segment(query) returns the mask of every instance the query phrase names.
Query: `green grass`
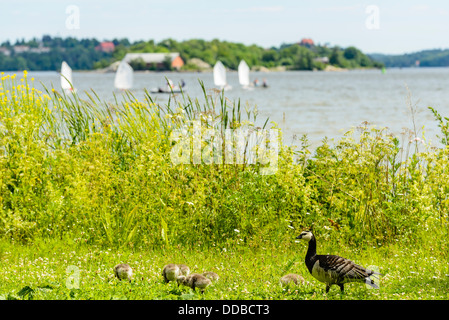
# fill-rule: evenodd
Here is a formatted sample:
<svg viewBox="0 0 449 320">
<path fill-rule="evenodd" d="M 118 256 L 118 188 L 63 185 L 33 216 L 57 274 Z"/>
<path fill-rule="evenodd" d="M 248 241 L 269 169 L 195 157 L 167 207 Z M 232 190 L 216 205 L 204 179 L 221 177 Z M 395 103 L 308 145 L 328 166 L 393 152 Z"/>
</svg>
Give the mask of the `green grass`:
<svg viewBox="0 0 449 320">
<path fill-rule="evenodd" d="M 303 242 L 291 244 L 287 246 L 276 246 L 270 243 L 258 248 L 251 248 L 244 245 L 238 246 L 209 248 L 176 246 L 170 249 L 153 250 L 142 248 L 102 248 L 90 245 L 70 245 L 57 241 L 53 241 L 24 246 L 1 241 L 1 257 L 0 268 L 2 272 L 0 284 L 0 299 L 52 299 L 108 300 L 112 299 L 147 300 L 172 299 L 217 300 L 279 300 L 290 299 L 309 300 L 372 299 L 376 300 L 417 299 L 429 300 L 449 299 L 449 283 L 447 257 L 442 251 L 418 247 L 405 249 L 399 245 L 359 248 L 338 247 L 329 243 L 318 243 L 318 252 L 338 254 L 351 259 L 364 266 L 377 266 L 384 275 L 380 279 L 380 290 L 370 289 L 363 284 L 355 283 L 345 285 L 345 293 L 341 294 L 337 286 L 333 286 L 328 294 L 325 293 L 325 286 L 310 275 L 305 267 L 304 260 L 307 245 Z M 221 277 L 213 286 L 209 287 L 203 295 L 186 287 L 179 287 L 174 283 L 164 284 L 161 274 L 162 267 L 168 263 L 187 263 L 193 272 L 215 271 Z M 134 268 L 134 279 L 131 283 L 120 281 L 113 277 L 112 267 L 118 263 L 128 263 Z M 303 286 L 282 288 L 279 284 L 280 277 L 287 273 L 297 273 L 303 275 L 308 283 Z M 70 287 L 70 277 L 74 275 L 72 269 L 66 270 L 70 265 L 79 269 L 79 288 Z"/>
<path fill-rule="evenodd" d="M 301 147 L 279 145 L 277 171 L 270 175 L 259 174 L 266 161 L 249 164 L 200 163 L 176 164 L 171 159 L 171 150 L 181 142 L 171 136 L 177 128 L 193 134 L 192 120 L 201 121 L 203 153 L 216 146 L 208 133 L 211 128 L 222 138 L 226 129 L 255 129 L 257 110 L 228 100 L 222 93 L 204 91 L 204 102 L 183 95 L 173 96 L 166 105 L 156 104 L 147 93 L 143 102 L 137 101 L 128 91 L 112 105 L 100 101 L 93 91 L 86 100 L 49 89 L 46 94 L 35 89 L 25 73 L 19 81 L 15 75 L 1 77 L 0 89 L 0 297 L 8 299 L 335 299 L 448 299 L 449 203 L 449 175 L 448 120 L 431 109 L 441 129 L 444 149 L 421 143 L 415 130 L 401 137 L 394 136 L 386 129 L 364 125 L 350 130 L 338 141 L 324 141 L 312 154 L 305 136 L 300 141 Z M 318 253 L 342 255 L 363 266 L 377 266 L 385 276 L 381 277 L 380 290 L 371 290 L 360 284 L 348 284 L 343 296 L 335 286 L 326 296 L 323 285 L 310 276 L 303 263 L 307 246 L 294 241 L 300 230 L 312 228 L 318 240 Z M 163 266 L 171 262 L 188 264 L 193 272 L 216 271 L 222 278 L 203 295 L 193 293 L 190 289 L 164 284 L 160 274 Z M 128 262 L 135 270 L 135 281 L 130 284 L 111 279 L 113 265 Z M 289 272 L 302 274 L 309 282 L 305 287 L 283 289 L 278 283 L 280 277 Z M 71 272 L 79 270 L 79 289 L 70 288 Z M 275 129 L 277 124 L 265 122 L 264 126 Z"/>
</svg>

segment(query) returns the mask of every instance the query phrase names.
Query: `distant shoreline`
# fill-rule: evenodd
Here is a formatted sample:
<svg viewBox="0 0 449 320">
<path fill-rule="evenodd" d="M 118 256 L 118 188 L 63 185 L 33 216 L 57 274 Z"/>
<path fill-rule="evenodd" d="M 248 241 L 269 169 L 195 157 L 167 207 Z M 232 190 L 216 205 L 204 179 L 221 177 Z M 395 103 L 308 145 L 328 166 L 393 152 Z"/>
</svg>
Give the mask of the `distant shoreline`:
<svg viewBox="0 0 449 320">
<path fill-rule="evenodd" d="M 346 72 L 366 70 L 381 70 L 377 68 L 355 68 L 349 69 L 334 67 L 337 70 L 317 70 L 319 69 L 313 70 L 270 70 L 266 71 L 256 70 L 251 70 L 252 73 L 265 73 L 288 72 Z M 211 73 L 214 71 L 212 70 L 201 70 L 203 71 L 187 70 L 175 71 L 169 70 L 163 71 L 141 70 L 137 70 L 133 73 L 140 74 L 158 74 L 167 73 L 172 74 L 195 73 Z M 448 69 L 449 66 L 441 66 L 429 67 L 394 67 L 384 68 L 387 70 L 418 70 L 441 69 Z M 73 70 L 74 73 L 93 73 L 97 74 L 104 73 L 115 74 L 115 71 L 104 71 L 100 69 L 96 69 L 92 70 Z M 59 70 L 25 70 L 28 72 L 44 72 L 52 72 L 59 73 Z M 2 72 L 5 74 L 23 73 L 24 70 L 18 70 L 10 71 L 0 70 Z M 226 70 L 230 73 L 237 73 L 237 70 Z"/>
</svg>

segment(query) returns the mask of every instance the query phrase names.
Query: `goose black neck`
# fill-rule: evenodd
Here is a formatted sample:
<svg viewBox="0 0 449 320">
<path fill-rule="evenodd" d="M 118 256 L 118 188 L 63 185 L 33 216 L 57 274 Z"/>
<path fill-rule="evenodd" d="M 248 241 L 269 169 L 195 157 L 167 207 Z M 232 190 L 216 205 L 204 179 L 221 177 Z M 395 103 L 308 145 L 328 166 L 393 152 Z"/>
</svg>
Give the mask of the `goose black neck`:
<svg viewBox="0 0 449 320">
<path fill-rule="evenodd" d="M 309 242 L 305 260 L 306 265 L 310 273 L 312 273 L 312 269 L 315 262 L 316 254 L 316 240 L 314 236 L 313 235 Z"/>
<path fill-rule="evenodd" d="M 314 236 L 313 235 L 309 242 L 308 246 L 307 255 L 306 253 L 306 258 L 311 258 L 316 255 L 316 240 Z"/>
</svg>

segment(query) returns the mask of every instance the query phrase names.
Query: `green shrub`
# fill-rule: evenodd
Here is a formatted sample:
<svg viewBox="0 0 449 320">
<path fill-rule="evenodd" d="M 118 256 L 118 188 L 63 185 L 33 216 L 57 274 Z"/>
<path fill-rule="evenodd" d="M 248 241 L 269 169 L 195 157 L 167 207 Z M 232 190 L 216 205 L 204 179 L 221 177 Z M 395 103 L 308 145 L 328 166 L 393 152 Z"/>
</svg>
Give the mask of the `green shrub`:
<svg viewBox="0 0 449 320">
<path fill-rule="evenodd" d="M 448 150 L 418 145 L 416 139 L 402 143 L 385 129 L 364 126 L 350 131 L 333 145 L 325 140 L 312 157 L 305 138 L 301 148 L 279 145 L 277 169 L 272 175 L 260 175 L 263 164 L 245 162 L 239 165 L 223 163 L 174 164 L 171 160 L 171 152 L 178 142 L 171 138 L 177 129 L 193 130 L 187 125 L 193 120 L 201 121 L 201 130 L 215 129 L 223 135 L 225 129 L 255 128 L 256 110 L 241 110 L 240 102 L 229 102 L 222 93 L 204 93 L 205 101 L 201 103 L 183 94 L 170 100 L 167 105 L 155 104 L 148 93 L 142 103 L 128 92 L 113 106 L 101 102 L 93 91 L 85 101 L 75 94 L 62 94 L 53 89 L 44 93 L 31 88 L 26 73 L 19 83 L 15 77 L 3 76 L 0 89 L 0 234 L 5 238 L 24 242 L 37 238 L 60 238 L 76 242 L 125 246 L 141 245 L 170 247 L 179 244 L 214 246 L 229 243 L 244 243 L 258 247 L 265 241 L 291 243 L 293 234 L 302 228 L 312 228 L 324 236 L 361 244 L 378 244 L 395 241 L 427 241 L 429 232 L 434 232 L 442 245 L 447 244 L 448 214 Z M 213 138 L 203 140 L 203 148 L 214 146 Z"/>
</svg>

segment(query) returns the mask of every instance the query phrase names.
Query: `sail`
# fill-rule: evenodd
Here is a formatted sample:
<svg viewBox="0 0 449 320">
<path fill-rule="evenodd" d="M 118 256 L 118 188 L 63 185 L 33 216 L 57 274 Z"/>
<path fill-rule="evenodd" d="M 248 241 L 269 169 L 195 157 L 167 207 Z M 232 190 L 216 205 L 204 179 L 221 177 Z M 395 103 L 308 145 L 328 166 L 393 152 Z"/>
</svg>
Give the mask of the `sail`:
<svg viewBox="0 0 449 320">
<path fill-rule="evenodd" d="M 131 66 L 126 62 L 122 60 L 117 69 L 115 79 L 114 86 L 118 89 L 126 90 L 132 88 L 133 84 L 133 70 Z"/>
<path fill-rule="evenodd" d="M 213 71 L 214 79 L 214 84 L 217 86 L 222 87 L 226 86 L 227 82 L 226 81 L 226 70 L 223 64 L 219 61 L 218 60 L 214 67 Z"/>
<path fill-rule="evenodd" d="M 72 80 L 72 70 L 68 64 L 64 61 L 63 60 L 61 67 L 61 86 L 63 90 L 71 90 L 72 88 L 73 83 Z"/>
<path fill-rule="evenodd" d="M 243 86 L 249 86 L 250 84 L 250 79 L 249 74 L 250 70 L 248 65 L 247 64 L 244 60 L 241 60 L 239 64 L 238 69 L 239 83 Z"/>
</svg>

